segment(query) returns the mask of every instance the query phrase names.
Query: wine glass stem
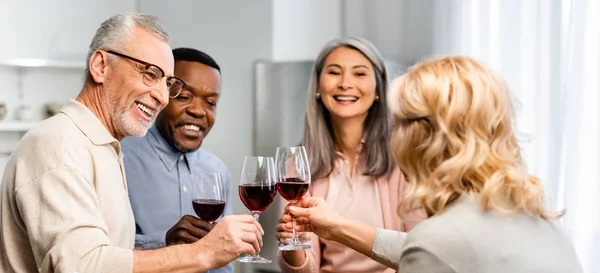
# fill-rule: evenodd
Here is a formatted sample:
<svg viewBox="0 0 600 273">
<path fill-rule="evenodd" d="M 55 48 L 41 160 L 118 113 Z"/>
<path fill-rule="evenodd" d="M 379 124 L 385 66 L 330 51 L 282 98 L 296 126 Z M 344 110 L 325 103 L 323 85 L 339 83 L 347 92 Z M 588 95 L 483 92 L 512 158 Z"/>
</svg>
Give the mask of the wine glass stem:
<svg viewBox="0 0 600 273">
<path fill-rule="evenodd" d="M 296 220 L 293 216 L 292 218 L 292 225 L 293 223 L 292 230 L 293 236 L 292 241 L 292 245 L 298 245 L 300 244 L 296 230 Z M 295 200 L 293 201 L 292 201 L 289 203 L 295 204 L 298 202 Z"/>
<path fill-rule="evenodd" d="M 256 222 L 259 222 L 259 214 L 253 214 L 254 218 Z M 258 251 L 254 256 L 256 258 L 260 258 L 259 253 Z"/>
<path fill-rule="evenodd" d="M 297 235 L 296 226 L 296 219 L 294 218 L 292 218 L 292 222 L 293 226 L 292 230 L 293 234 L 293 239 L 292 243 L 295 245 L 301 244 L 300 243 Z"/>
</svg>

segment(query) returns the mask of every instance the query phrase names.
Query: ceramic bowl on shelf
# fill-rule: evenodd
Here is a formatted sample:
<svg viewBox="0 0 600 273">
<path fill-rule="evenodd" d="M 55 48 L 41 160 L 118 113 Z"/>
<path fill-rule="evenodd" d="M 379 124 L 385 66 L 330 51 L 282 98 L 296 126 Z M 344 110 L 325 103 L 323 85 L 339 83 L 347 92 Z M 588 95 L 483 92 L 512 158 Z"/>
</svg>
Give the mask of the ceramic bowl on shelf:
<svg viewBox="0 0 600 273">
<path fill-rule="evenodd" d="M 28 121 L 33 119 L 33 109 L 30 105 L 22 104 L 16 109 L 16 113 L 15 114 L 16 120 L 23 121 Z"/>
</svg>

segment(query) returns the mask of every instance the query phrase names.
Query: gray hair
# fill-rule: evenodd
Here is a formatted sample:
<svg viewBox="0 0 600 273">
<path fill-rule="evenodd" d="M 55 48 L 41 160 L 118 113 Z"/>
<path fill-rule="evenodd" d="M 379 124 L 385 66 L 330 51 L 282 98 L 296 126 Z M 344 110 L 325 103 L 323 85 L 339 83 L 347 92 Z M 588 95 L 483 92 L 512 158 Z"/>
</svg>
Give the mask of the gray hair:
<svg viewBox="0 0 600 273">
<path fill-rule="evenodd" d="M 383 58 L 375 46 L 367 40 L 359 37 L 349 37 L 331 41 L 322 49 L 314 64 L 308 89 L 308 93 L 304 137 L 302 143 L 306 148 L 313 178 L 320 178 L 328 176 L 333 169 L 335 158 L 335 148 L 332 125 L 329 113 L 321 101 L 316 96 L 319 86 L 319 78 L 328 55 L 334 50 L 340 47 L 346 47 L 354 49 L 362 53 L 372 64 L 375 70 L 376 88 L 376 93 L 379 98 L 370 108 L 364 125 L 364 136 L 365 144 L 360 152 L 357 167 L 365 175 L 380 177 L 390 174 L 396 166 L 390 148 L 390 139 L 392 130 L 391 121 L 391 114 L 387 105 L 388 73 Z"/>
<path fill-rule="evenodd" d="M 86 75 L 89 75 L 89 64 L 92 54 L 97 50 L 102 50 L 115 49 L 123 44 L 131 35 L 132 30 L 137 27 L 142 28 L 148 31 L 152 34 L 168 43 L 169 41 L 169 33 L 162 25 L 161 21 L 156 16 L 143 14 L 131 13 L 116 14 L 103 22 L 97 30 L 90 45 L 86 59 Z"/>
</svg>

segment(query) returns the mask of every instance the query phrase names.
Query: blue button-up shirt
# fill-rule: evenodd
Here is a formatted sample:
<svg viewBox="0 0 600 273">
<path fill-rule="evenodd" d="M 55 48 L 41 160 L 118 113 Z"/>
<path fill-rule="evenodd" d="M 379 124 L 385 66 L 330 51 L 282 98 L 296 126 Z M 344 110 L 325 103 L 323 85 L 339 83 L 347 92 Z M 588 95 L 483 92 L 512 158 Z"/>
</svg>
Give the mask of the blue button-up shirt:
<svg viewBox="0 0 600 273">
<path fill-rule="evenodd" d="M 122 149 L 124 156 L 124 163 L 131 205 L 135 216 L 136 228 L 135 245 L 136 249 L 155 249 L 165 246 L 166 232 L 185 215 L 197 216 L 192 206 L 192 175 L 200 175 L 215 172 L 220 172 L 223 178 L 226 197 L 226 205 L 223 215 L 228 215 L 232 213 L 231 187 L 230 183 L 231 177 L 226 165 L 214 155 L 202 149 L 187 153 L 182 153 L 172 147 L 160 134 L 156 126 L 152 126 L 145 137 L 126 137 L 121 142 Z M 231 264 L 226 267 L 209 272 L 229 273 L 234 271 Z M 210 190 L 211 185 L 206 185 L 206 190 Z"/>
</svg>

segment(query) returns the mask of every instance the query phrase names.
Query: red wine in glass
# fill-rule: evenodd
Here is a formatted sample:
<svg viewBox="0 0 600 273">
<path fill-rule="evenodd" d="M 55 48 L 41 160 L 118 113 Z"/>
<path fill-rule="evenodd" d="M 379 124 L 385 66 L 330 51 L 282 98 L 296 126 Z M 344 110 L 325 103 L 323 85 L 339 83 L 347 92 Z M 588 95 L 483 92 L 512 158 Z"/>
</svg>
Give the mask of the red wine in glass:
<svg viewBox="0 0 600 273">
<path fill-rule="evenodd" d="M 254 219 L 258 222 L 260 213 L 267 209 L 275 199 L 276 193 L 276 186 L 274 162 L 273 157 L 251 156 L 245 156 L 242 168 L 240 182 L 238 188 L 240 198 L 244 205 L 252 212 Z M 271 261 L 262 257 L 257 252 L 254 256 L 246 255 L 241 256 L 237 260 L 244 263 L 271 263 Z"/>
<path fill-rule="evenodd" d="M 216 220 L 220 217 L 224 210 L 225 206 L 225 201 L 218 200 L 212 199 L 193 199 L 193 206 L 194 210 L 201 220 L 206 220 L 204 221 L 212 222 Z"/>
<path fill-rule="evenodd" d="M 266 210 L 274 200 L 276 196 L 277 191 L 275 185 L 249 184 L 239 185 L 239 192 L 240 198 L 242 202 L 251 212 L 259 214 Z"/>
<path fill-rule="evenodd" d="M 203 173 L 193 174 L 192 195 L 192 205 L 194 210 L 200 219 L 208 222 L 212 224 L 215 221 L 221 216 L 224 210 L 226 202 L 224 184 L 220 173 L 216 172 L 217 173 Z"/>
<path fill-rule="evenodd" d="M 296 177 L 290 178 L 285 178 L 281 181 L 277 183 L 277 189 L 280 195 L 285 199 L 289 201 L 298 201 L 304 196 L 307 191 L 309 187 L 309 183 L 304 182 L 304 180 Z"/>
</svg>

